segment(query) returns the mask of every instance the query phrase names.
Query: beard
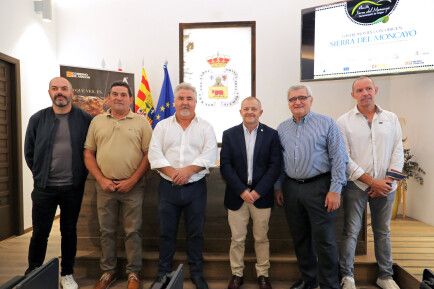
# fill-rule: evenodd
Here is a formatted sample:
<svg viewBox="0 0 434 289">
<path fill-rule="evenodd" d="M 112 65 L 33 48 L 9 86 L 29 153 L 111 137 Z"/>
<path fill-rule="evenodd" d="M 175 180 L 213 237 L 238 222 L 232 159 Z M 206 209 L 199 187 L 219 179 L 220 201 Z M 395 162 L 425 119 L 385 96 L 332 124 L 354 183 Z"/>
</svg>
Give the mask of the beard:
<svg viewBox="0 0 434 289">
<path fill-rule="evenodd" d="M 186 117 L 190 116 L 191 114 L 190 110 L 186 109 L 181 109 L 179 113 L 180 113 L 181 116 Z"/>
<path fill-rule="evenodd" d="M 53 103 L 58 107 L 64 107 L 68 105 L 71 101 L 71 99 L 66 96 L 62 94 L 58 94 L 54 96 L 54 98 Z"/>
</svg>

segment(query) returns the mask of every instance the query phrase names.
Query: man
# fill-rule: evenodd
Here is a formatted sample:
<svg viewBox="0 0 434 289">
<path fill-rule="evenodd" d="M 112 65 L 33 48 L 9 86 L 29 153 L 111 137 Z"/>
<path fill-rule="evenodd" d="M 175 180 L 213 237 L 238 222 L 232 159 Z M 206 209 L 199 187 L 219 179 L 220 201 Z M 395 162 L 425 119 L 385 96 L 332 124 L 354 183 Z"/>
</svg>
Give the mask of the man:
<svg viewBox="0 0 434 289">
<path fill-rule="evenodd" d="M 188 83 L 181 83 L 175 88 L 174 95 L 175 115 L 163 120 L 156 125 L 150 146 L 149 157 L 151 168 L 158 170 L 161 177 L 159 189 L 160 252 L 158 274 L 156 281 L 160 282 L 166 274 L 172 272 L 172 263 L 175 252 L 177 229 L 181 213 L 184 212 L 187 234 L 187 252 L 191 278 L 197 289 L 207 289 L 208 285 L 203 277 L 203 231 L 207 194 L 205 177 L 209 168 L 215 165 L 217 151 L 216 138 L 212 126 L 207 122 L 195 115 L 196 101 L 196 89 Z"/>
<path fill-rule="evenodd" d="M 129 84 L 122 82 L 114 82 L 111 86 L 108 97 L 109 110 L 105 113 L 96 116 L 91 123 L 86 141 L 84 154 L 86 167 L 96 180 L 97 209 L 101 235 L 101 247 L 102 255 L 100 261 L 100 267 L 103 273 L 95 285 L 94 289 L 101 289 L 108 288 L 116 279 L 115 273 L 117 264 L 116 253 L 116 232 L 120 215 L 125 233 L 125 249 L 127 260 L 126 271 L 128 275 L 127 289 L 135 289 L 140 287 L 140 281 L 139 274 L 142 268 L 142 238 L 141 234 L 142 216 L 142 208 L 144 188 L 143 177 L 149 166 L 147 153 L 152 131 L 151 127 L 143 116 L 133 113 L 130 108 L 133 98 Z"/>
<path fill-rule="evenodd" d="M 281 186 L 283 193 L 277 185 L 275 197 L 278 205 L 285 204 L 285 210 L 292 237 L 302 279 L 295 283 L 291 288 L 296 289 L 308 289 L 315 288 L 319 285 L 321 289 L 339 289 L 338 270 L 338 254 L 335 233 L 335 211 L 340 205 L 340 195 L 342 187 L 346 182 L 345 172 L 347 160 L 347 155 L 342 137 L 336 123 L 329 117 L 311 112 L 313 99 L 311 91 L 307 86 L 301 85 L 289 87 L 288 94 L 288 103 L 292 116 L 278 126 L 278 132 L 283 149 L 284 169 Z"/>
<path fill-rule="evenodd" d="M 226 182 L 226 187 L 224 203 L 228 211 L 228 221 L 232 234 L 230 250 L 229 254 L 232 274 L 228 289 L 238 289 L 243 283 L 244 255 L 247 226 L 251 216 L 253 223 L 253 232 L 257 261 L 256 265 L 257 279 L 260 289 L 271 289 L 269 274 L 270 263 L 269 256 L 268 226 L 272 207 L 274 202 L 273 197 L 273 186 L 281 171 L 281 154 L 279 138 L 275 130 L 259 122 L 259 119 L 263 112 L 260 101 L 255 97 L 248 97 L 242 101 L 240 113 L 243 120 L 242 124 L 233 127 L 223 132 L 222 147 L 220 157 L 220 165 L 221 173 Z"/>
<path fill-rule="evenodd" d="M 52 101 L 52 106 L 39 111 L 30 118 L 25 137 L 24 152 L 27 164 L 33 174 L 34 186 L 32 193 L 32 219 L 33 231 L 29 249 L 28 259 L 29 265 L 26 274 L 43 264 L 47 247 L 47 242 L 57 207 L 60 206 L 61 254 L 61 273 L 60 284 L 65 289 L 75 289 L 79 287 L 72 276 L 77 242 L 76 227 L 82 199 L 87 172 L 83 160 L 83 147 L 91 116 L 72 105 L 73 90 L 69 81 L 61 77 L 55 77 L 50 81 L 48 92 Z"/>
<path fill-rule="evenodd" d="M 355 285 L 353 272 L 354 268 L 354 258 L 358 234 L 361 228 L 365 206 L 369 202 L 371 214 L 371 222 L 374 235 L 375 254 L 379 269 L 378 274 L 377 285 L 384 289 L 395 289 L 399 288 L 392 278 L 393 274 L 390 235 L 390 223 L 392 207 L 397 185 L 391 178 L 386 175 L 387 171 L 402 171 L 404 159 L 403 155 L 402 134 L 398 118 L 394 113 L 384 110 L 375 104 L 375 100 L 378 90 L 372 79 L 365 77 L 360 77 L 353 82 L 351 95 L 356 101 L 356 106 L 338 119 L 338 124 L 342 132 L 350 159 L 348 164 L 347 171 L 349 181 L 343 192 L 344 223 L 343 242 L 340 253 L 340 265 L 343 289 L 355 289 Z"/>
</svg>

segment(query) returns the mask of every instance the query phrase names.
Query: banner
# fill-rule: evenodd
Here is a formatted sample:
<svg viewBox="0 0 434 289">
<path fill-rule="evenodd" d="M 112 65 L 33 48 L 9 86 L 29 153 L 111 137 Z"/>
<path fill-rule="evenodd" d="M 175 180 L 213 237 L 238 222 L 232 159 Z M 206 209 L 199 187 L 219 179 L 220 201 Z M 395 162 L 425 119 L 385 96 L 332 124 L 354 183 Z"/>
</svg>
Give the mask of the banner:
<svg viewBox="0 0 434 289">
<path fill-rule="evenodd" d="M 132 91 L 135 91 L 134 82 L 134 74 L 130 73 L 122 72 L 93 69 L 60 65 L 60 76 L 68 79 L 71 83 L 74 91 L 73 104 L 79 107 L 90 114 L 94 116 L 103 112 L 108 109 L 105 98 L 109 91 L 111 84 L 116 81 L 122 81 L 128 83 Z M 133 110 L 134 106 L 133 102 L 131 109 Z"/>
</svg>

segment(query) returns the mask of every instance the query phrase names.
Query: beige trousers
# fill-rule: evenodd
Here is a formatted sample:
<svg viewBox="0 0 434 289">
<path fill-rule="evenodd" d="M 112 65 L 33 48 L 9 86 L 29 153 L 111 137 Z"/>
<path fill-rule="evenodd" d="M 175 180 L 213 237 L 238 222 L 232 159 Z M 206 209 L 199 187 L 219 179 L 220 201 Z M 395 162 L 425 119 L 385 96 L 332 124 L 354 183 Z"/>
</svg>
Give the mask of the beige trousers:
<svg viewBox="0 0 434 289">
<path fill-rule="evenodd" d="M 125 237 L 124 241 L 127 260 L 126 273 L 136 272 L 141 272 L 142 266 L 142 206 L 144 195 L 144 183 L 141 179 L 128 193 L 112 192 L 108 193 L 103 191 L 96 181 L 97 201 L 97 210 L 101 236 L 100 237 L 102 255 L 100 261 L 100 267 L 103 272 L 108 271 L 115 272 L 117 265 L 116 246 L 118 222 L 120 221 L 123 226 Z"/>
<path fill-rule="evenodd" d="M 245 241 L 247 233 L 247 227 L 251 216 L 253 223 L 253 233 L 257 263 L 255 265 L 257 276 L 269 276 L 268 272 L 270 267 L 269 256 L 269 242 L 267 234 L 269 227 L 269 221 L 271 212 L 271 208 L 258 209 L 252 204 L 244 202 L 240 209 L 235 211 L 228 210 L 228 221 L 232 235 L 229 255 L 232 274 L 238 276 L 243 276 L 244 264 Z"/>
</svg>

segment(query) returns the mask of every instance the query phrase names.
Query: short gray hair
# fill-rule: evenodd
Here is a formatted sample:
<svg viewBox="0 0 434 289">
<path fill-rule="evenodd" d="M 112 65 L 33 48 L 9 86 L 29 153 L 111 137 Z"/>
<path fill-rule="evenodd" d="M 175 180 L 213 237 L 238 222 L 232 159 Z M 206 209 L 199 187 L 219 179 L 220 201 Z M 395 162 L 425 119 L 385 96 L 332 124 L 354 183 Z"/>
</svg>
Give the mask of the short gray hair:
<svg viewBox="0 0 434 289">
<path fill-rule="evenodd" d="M 287 97 L 289 94 L 289 93 L 296 90 L 305 89 L 307 93 L 307 96 L 312 96 L 312 91 L 309 86 L 300 84 L 296 84 L 298 85 L 294 85 L 290 87 L 289 88 L 287 92 Z"/>
<path fill-rule="evenodd" d="M 197 92 L 195 87 L 189 83 L 185 82 L 183 82 L 179 84 L 175 87 L 174 94 L 176 98 L 176 94 L 181 90 L 189 90 L 193 92 L 194 94 L 195 99 L 197 99 Z"/>
<path fill-rule="evenodd" d="M 374 80 L 368 76 L 361 76 L 357 78 L 353 81 L 352 86 L 352 91 L 354 90 L 354 86 L 356 83 L 357 82 L 361 80 L 367 79 L 371 81 L 375 88 L 375 85 L 376 87 Z"/>
<path fill-rule="evenodd" d="M 248 96 L 250 97 L 247 97 L 241 101 L 241 107 L 242 105 L 245 101 L 254 100 L 258 103 L 259 107 L 262 108 L 262 106 L 261 102 L 258 98 L 253 96 Z"/>
</svg>

